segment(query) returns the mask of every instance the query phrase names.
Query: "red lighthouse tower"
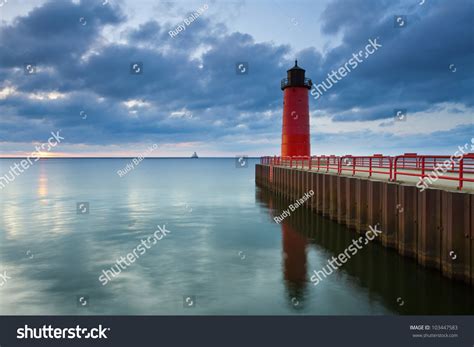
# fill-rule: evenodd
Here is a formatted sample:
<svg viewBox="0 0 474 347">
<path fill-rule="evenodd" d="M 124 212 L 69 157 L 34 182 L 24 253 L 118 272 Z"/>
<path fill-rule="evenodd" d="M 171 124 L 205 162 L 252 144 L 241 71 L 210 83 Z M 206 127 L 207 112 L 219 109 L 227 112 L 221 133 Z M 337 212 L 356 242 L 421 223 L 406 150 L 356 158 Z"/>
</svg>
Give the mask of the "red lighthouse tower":
<svg viewBox="0 0 474 347">
<path fill-rule="evenodd" d="M 308 91 L 312 86 L 312 81 L 305 77 L 305 70 L 299 67 L 296 59 L 295 66 L 287 71 L 287 77 L 281 81 L 281 88 L 284 92 L 283 117 L 282 135 L 281 156 L 311 156 L 310 143 L 309 112 L 308 99 Z"/>
</svg>

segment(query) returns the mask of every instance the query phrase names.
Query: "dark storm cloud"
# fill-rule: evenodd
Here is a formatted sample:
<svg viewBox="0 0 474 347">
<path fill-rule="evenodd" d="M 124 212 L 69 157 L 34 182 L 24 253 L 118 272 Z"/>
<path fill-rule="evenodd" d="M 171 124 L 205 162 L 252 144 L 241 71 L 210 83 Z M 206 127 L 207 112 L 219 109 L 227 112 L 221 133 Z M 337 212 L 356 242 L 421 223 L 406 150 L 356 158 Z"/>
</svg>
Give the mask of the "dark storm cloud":
<svg viewBox="0 0 474 347">
<path fill-rule="evenodd" d="M 49 2 L 31 11 L 25 16 L 16 18 L 11 25 L 3 26 L 0 31 L 0 63 L 2 68 L 22 67 L 24 62 L 32 62 L 43 65 L 52 65 L 68 63 L 76 63 L 81 54 L 85 52 L 94 41 L 98 39 L 98 35 L 103 26 L 109 24 L 117 24 L 125 19 L 118 9 L 111 6 L 102 6 L 100 2 L 91 0 L 82 1 L 78 4 L 74 4 L 68 1 L 58 1 Z"/>
<path fill-rule="evenodd" d="M 0 88 L 12 86 L 19 92 L 30 94 L 55 91 L 66 94 L 64 98 L 49 100 L 28 97 L 24 94 L 15 94 L 2 101 L 0 138 L 7 141 L 41 140 L 44 136 L 44 128 L 61 128 L 69 134 L 66 140 L 75 143 L 119 143 L 126 140 L 192 141 L 223 138 L 228 135 L 257 136 L 273 132 L 277 134 L 281 126 L 279 117 L 263 116 L 265 111 L 281 108 L 280 80 L 294 62 L 287 60 L 291 46 L 255 41 L 250 34 L 229 31 L 214 18 L 202 16 L 173 38 L 169 34 L 179 23 L 149 21 L 133 28 L 126 27 L 126 19 L 120 8 L 110 5 L 104 6 L 98 1 L 83 1 L 78 4 L 66 1 L 53 1 L 34 9 L 26 15 L 0 28 Z M 314 82 L 321 82 L 332 69 L 336 69 L 367 44 L 367 40 L 378 37 L 383 47 L 312 104 L 312 108 L 321 110 L 341 121 L 393 118 L 393 108 L 406 108 L 411 112 L 427 110 L 437 103 L 449 101 L 472 106 L 474 46 L 472 42 L 473 5 L 467 0 L 449 2 L 427 1 L 424 6 L 388 1 L 346 1 L 336 0 L 327 7 L 322 18 L 322 31 L 329 35 L 342 35 L 342 44 L 323 55 L 312 47 L 298 53 L 298 58 Z M 126 43 L 109 42 L 103 36 L 105 26 L 111 26 Z M 393 19 L 394 14 L 407 14 L 409 22 L 405 29 L 394 28 Z M 25 76 L 22 65 L 26 62 L 38 63 L 37 75 Z M 237 75 L 235 65 L 241 61 L 249 63 L 249 74 Z M 143 74 L 130 74 L 130 65 L 135 62 L 143 63 Z M 128 107 L 123 103 L 131 99 L 140 101 L 143 105 Z M 26 122 L 24 131 L 16 132 L 19 118 Z M 88 113 L 87 121 L 82 120 L 79 115 L 82 110 Z M 451 63 L 457 66 L 456 74 L 448 69 Z"/>
<path fill-rule="evenodd" d="M 161 140 L 189 141 L 205 134 L 212 137 L 258 129 L 267 130 L 270 126 L 262 124 L 262 119 L 250 119 L 244 128 L 238 128 L 241 112 L 260 112 L 280 104 L 278 88 L 262 88 L 262 79 L 278 87 L 281 56 L 287 52 L 288 47 L 254 43 L 250 35 L 238 33 L 227 33 L 221 24 L 212 25 L 205 17 L 197 20 L 185 31 L 173 39 L 167 32 L 173 28 L 173 24 L 150 21 L 134 29 L 126 29 L 121 37 L 127 38 L 128 44 L 100 44 L 102 25 L 120 23 L 123 17 L 119 9 L 106 6 L 93 6 L 89 3 L 74 4 L 66 2 L 53 2 L 33 10 L 27 16 L 19 18 L 10 26 L 1 28 L 1 47 L 14 47 L 12 39 L 28 47 L 28 59 L 12 50 L 6 52 L 1 64 L 6 78 L 3 86 L 14 85 L 19 92 L 36 93 L 55 91 L 69 94 L 65 97 L 53 100 L 39 100 L 16 94 L 6 100 L 3 107 L 4 120 L 20 117 L 31 121 L 43 120 L 57 127 L 69 128 L 68 141 L 79 142 L 109 143 L 129 137 L 137 141 L 159 135 Z M 235 65 L 238 61 L 248 61 L 253 73 L 242 76 L 236 74 Z M 22 61 L 38 63 L 38 74 L 24 76 Z M 130 73 L 130 65 L 135 62 L 142 64 L 144 73 L 136 75 Z M 126 108 L 124 102 L 131 99 L 146 103 L 145 107 Z M 190 54 L 201 47 L 205 50 L 202 59 L 191 58 Z M 184 109 L 193 117 L 173 117 L 172 114 Z M 31 128 L 30 140 L 38 140 L 42 134 Z M 6 131 L 1 136 L 18 142 L 18 137 Z M 218 119 L 226 126 L 225 131 L 211 124 Z M 88 113 L 87 125 L 78 115 L 83 110 Z M 59 14 L 63 15 L 59 22 L 50 24 Z M 85 18 L 87 24 L 81 26 L 80 18 Z M 36 29 L 42 22 L 45 28 Z"/>
<path fill-rule="evenodd" d="M 413 112 L 429 109 L 434 103 L 451 102 L 459 102 L 474 107 L 472 92 L 474 85 L 474 28 L 472 24 L 474 19 L 473 3 L 469 0 L 443 1 L 428 1 L 422 6 L 412 2 L 364 1 L 345 1 L 337 0 L 330 4 L 323 15 L 323 30 L 328 33 L 343 33 L 343 43 L 327 55 L 317 71 L 315 82 L 324 81 L 328 72 L 339 67 L 356 52 L 363 49 L 368 39 L 378 38 L 383 47 L 361 64 L 317 101 L 318 106 L 335 114 L 354 107 L 367 109 L 360 113 L 337 116 L 335 120 L 367 120 L 391 117 L 394 108 L 406 108 Z M 394 15 L 406 15 L 408 23 L 405 28 L 394 28 Z M 377 107 L 384 105 L 379 112 L 369 112 L 368 108 Z M 454 74 L 449 68 L 453 63 L 457 70 Z"/>
</svg>

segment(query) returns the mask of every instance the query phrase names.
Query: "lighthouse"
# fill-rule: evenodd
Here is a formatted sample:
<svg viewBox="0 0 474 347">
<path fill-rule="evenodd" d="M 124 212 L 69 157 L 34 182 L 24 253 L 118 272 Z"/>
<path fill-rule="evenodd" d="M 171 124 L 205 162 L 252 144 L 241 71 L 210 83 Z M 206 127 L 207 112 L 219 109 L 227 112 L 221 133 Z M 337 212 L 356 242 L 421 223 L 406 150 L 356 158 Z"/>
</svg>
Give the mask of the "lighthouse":
<svg viewBox="0 0 474 347">
<path fill-rule="evenodd" d="M 281 88 L 284 93 L 283 110 L 282 133 L 281 156 L 311 156 L 310 143 L 309 112 L 308 97 L 308 92 L 312 85 L 312 81 L 305 77 L 305 70 L 299 67 L 296 59 L 295 66 L 287 71 L 287 77 L 281 81 Z"/>
</svg>

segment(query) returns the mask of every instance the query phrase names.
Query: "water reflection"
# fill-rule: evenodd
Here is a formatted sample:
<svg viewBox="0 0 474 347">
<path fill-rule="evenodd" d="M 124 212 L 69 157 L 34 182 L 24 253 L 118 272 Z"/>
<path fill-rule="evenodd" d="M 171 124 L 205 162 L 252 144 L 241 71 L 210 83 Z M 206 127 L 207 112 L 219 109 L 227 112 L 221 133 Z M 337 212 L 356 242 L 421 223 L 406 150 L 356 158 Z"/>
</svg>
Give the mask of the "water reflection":
<svg viewBox="0 0 474 347">
<path fill-rule="evenodd" d="M 420 267 L 415 260 L 402 257 L 393 250 L 387 249 L 376 243 L 367 245 L 336 272 L 323 280 L 335 291 L 343 291 L 346 295 L 367 290 L 371 301 L 379 302 L 391 312 L 402 314 L 474 314 L 474 302 L 471 288 L 467 285 L 444 278 L 436 271 Z M 298 209 L 281 223 L 284 259 L 283 273 L 290 299 L 296 297 L 300 302 L 306 291 L 316 291 L 316 296 L 321 284 L 314 287 L 308 279 L 314 269 L 319 271 L 320 267 L 307 269 L 307 252 L 316 252 L 324 261 L 343 252 L 357 234 L 341 225 L 320 216 L 304 207 Z M 291 201 L 260 187 L 256 193 L 257 200 L 268 207 L 272 217 L 280 214 L 282 210 L 287 209 Z M 339 304 L 334 302 L 335 308 Z"/>
<path fill-rule="evenodd" d="M 48 179 L 46 170 L 45 166 L 41 164 L 40 160 L 39 171 L 38 184 L 37 193 L 38 197 L 41 201 L 42 205 L 43 204 L 47 203 L 47 201 L 43 199 L 47 196 L 48 192 Z"/>
<path fill-rule="evenodd" d="M 298 307 L 302 304 L 307 281 L 306 278 L 307 268 L 306 245 L 306 238 L 295 230 L 290 224 L 283 224 L 282 227 L 283 271 L 289 297 L 294 306 Z"/>
<path fill-rule="evenodd" d="M 297 231 L 289 224 L 286 223 L 281 225 L 282 235 L 282 257 L 283 273 L 285 282 L 285 286 L 288 297 L 288 303 L 297 308 L 303 307 L 303 303 L 307 280 L 306 278 L 307 268 L 306 246 L 307 242 L 306 237 Z M 264 191 L 257 191 L 263 194 L 258 197 L 259 201 L 264 201 L 269 207 L 270 212 L 274 211 L 273 195 L 264 193 Z M 281 201 L 276 201 L 277 205 L 276 210 L 282 210 Z"/>
<path fill-rule="evenodd" d="M 236 170 L 234 158 L 191 161 L 178 159 L 151 160 L 142 162 L 140 169 L 120 179 L 115 170 L 127 164 L 124 159 L 110 160 L 81 159 L 73 160 L 43 160 L 22 175 L 3 192 L 0 201 L 0 265 L 12 274 L 13 280 L 0 289 L 0 314 L 130 314 L 322 314 L 473 313 L 470 288 L 455 284 L 376 244 L 367 246 L 340 269 L 315 287 L 310 281 L 311 271 L 320 269 L 327 259 L 342 252 L 356 234 L 301 207 L 279 226 L 272 217 L 288 207 L 289 201 L 255 187 L 253 170 Z M 133 250 L 140 241 L 162 223 L 167 224 L 172 233 L 169 239 L 150 250 L 110 284 L 102 286 L 97 276 L 122 256 Z M 76 213 L 77 201 L 90 201 L 90 213 L 82 216 Z M 183 307 L 183 295 L 195 295 L 198 303 L 194 309 Z M 89 295 L 92 304 L 86 309 L 77 307 L 77 295 Z M 31 260 L 25 252 L 29 250 L 35 255 Z M 4 168 L 8 168 L 10 161 L 4 161 Z"/>
</svg>

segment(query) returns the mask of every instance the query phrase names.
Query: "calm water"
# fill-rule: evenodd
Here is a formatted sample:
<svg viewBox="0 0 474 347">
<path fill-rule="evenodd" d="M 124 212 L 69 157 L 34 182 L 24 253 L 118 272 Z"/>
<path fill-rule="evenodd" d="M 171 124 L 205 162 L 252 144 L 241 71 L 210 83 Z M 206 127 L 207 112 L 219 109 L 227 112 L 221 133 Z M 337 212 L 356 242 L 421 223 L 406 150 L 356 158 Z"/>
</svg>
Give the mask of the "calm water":
<svg viewBox="0 0 474 347">
<path fill-rule="evenodd" d="M 236 168 L 235 159 L 147 159 L 121 179 L 115 171 L 126 166 L 128 159 L 57 159 L 39 161 L 0 192 L 0 274 L 6 271 L 10 279 L 0 287 L 0 314 L 306 314 L 474 314 L 473 290 L 462 284 L 454 283 L 376 244 L 369 244 L 340 269 L 315 287 L 309 280 L 312 270 L 319 270 L 329 258 L 345 249 L 355 235 L 343 227 L 301 208 L 281 225 L 274 224 L 272 217 L 288 207 L 288 202 L 256 187 L 254 181 L 254 160 L 250 160 L 247 168 Z M 163 223 L 170 233 L 147 251 L 117 277 L 104 287 L 98 279 L 102 271 L 114 265 L 116 259 L 129 253 Z M 76 202 L 89 202 L 89 214 L 77 214 Z M 0 160 L 0 175 L 4 174 L 14 160 Z M 77 299 L 82 296 L 88 301 L 86 306 L 80 306 Z"/>
</svg>

